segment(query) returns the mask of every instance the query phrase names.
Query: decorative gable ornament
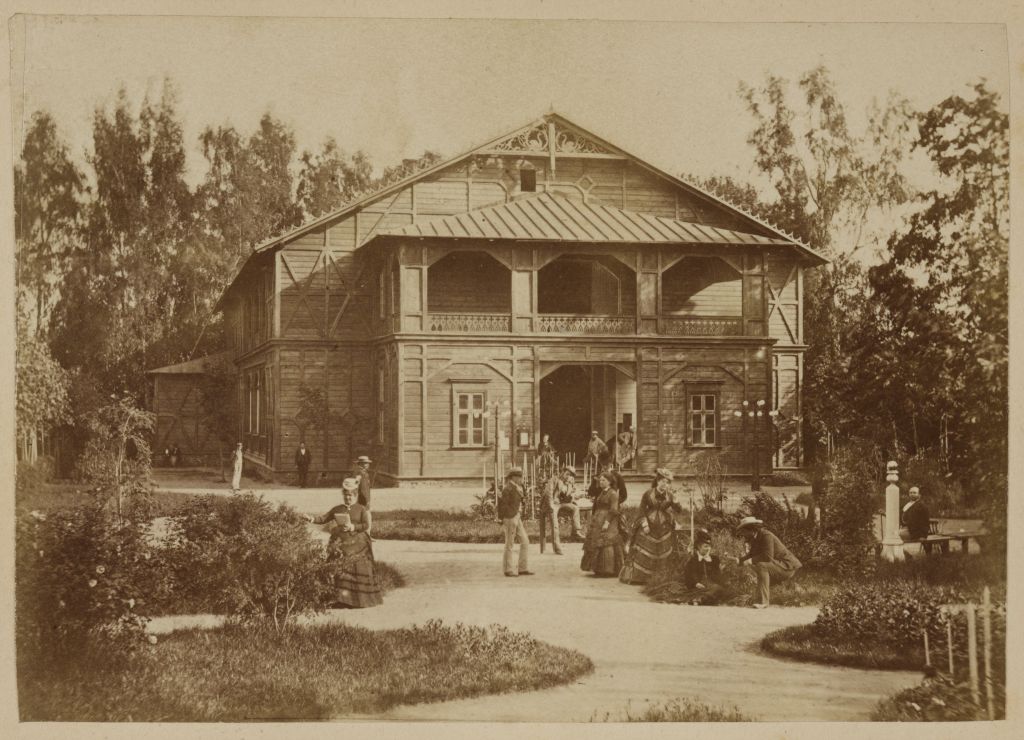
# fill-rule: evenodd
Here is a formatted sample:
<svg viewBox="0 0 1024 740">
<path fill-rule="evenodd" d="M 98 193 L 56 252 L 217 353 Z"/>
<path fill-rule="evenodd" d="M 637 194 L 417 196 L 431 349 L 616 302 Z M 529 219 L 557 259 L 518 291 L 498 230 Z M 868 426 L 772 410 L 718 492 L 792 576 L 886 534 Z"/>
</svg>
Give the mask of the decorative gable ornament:
<svg viewBox="0 0 1024 740">
<path fill-rule="evenodd" d="M 558 153 L 575 154 L 613 154 L 608 149 L 589 138 L 557 125 L 540 122 L 534 126 L 505 139 L 495 145 L 494 150 L 506 152 L 547 154 L 550 150 L 549 137 L 553 134 L 554 151 Z"/>
</svg>

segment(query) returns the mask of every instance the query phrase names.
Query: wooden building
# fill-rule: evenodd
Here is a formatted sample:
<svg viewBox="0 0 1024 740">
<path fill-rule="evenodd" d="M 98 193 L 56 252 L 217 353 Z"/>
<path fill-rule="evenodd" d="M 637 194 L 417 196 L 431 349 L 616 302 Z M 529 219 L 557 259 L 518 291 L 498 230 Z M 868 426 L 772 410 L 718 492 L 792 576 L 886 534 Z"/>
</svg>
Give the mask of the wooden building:
<svg viewBox="0 0 1024 740">
<path fill-rule="evenodd" d="M 637 474 L 663 465 L 686 475 L 692 455 L 714 449 L 729 475 L 752 471 L 752 425 L 733 413 L 761 399 L 780 416 L 760 421 L 759 471 L 802 466 L 799 426 L 804 345 L 802 307 L 804 271 L 825 261 L 810 248 L 678 178 L 667 174 L 555 114 L 551 114 L 259 246 L 241 269 L 219 302 L 232 328 L 234 360 L 239 370 L 240 431 L 249 462 L 275 472 L 292 471 L 294 450 L 301 439 L 314 451 L 314 471 L 344 472 L 359 453 L 373 456 L 379 477 L 400 481 L 478 478 L 497 438 L 509 455 L 534 446 L 547 433 L 558 450 L 583 453 L 591 429 L 610 439 L 620 428 L 637 427 Z"/>
<path fill-rule="evenodd" d="M 217 466 L 224 451 L 220 449 L 220 442 L 207 423 L 203 407 L 203 379 L 209 369 L 232 359 L 230 351 L 217 354 L 148 371 L 151 399 L 150 408 L 156 416 L 152 453 L 154 465 L 161 466 L 168 464 L 166 451 L 177 447 L 182 455 L 178 466 Z"/>
</svg>

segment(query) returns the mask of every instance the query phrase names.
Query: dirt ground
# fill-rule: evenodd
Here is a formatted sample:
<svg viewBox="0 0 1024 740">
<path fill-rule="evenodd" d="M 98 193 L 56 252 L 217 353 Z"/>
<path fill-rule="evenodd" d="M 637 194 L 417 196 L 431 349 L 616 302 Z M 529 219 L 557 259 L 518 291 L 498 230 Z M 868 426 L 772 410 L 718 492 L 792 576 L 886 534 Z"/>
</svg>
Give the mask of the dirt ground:
<svg viewBox="0 0 1024 740">
<path fill-rule="evenodd" d="M 736 706 L 746 715 L 764 721 L 809 721 L 866 720 L 878 700 L 921 681 L 917 673 L 866 670 L 784 661 L 759 652 L 758 642 L 766 633 L 782 627 L 812 622 L 817 612 L 815 607 L 754 609 L 671 605 L 649 602 L 635 586 L 626 586 L 613 579 L 598 579 L 579 571 L 581 544 L 564 545 L 564 555 L 540 554 L 534 543 L 529 554 L 534 577 L 505 578 L 501 569 L 501 546 L 391 541 L 376 541 L 375 556 L 400 568 L 409 585 L 388 595 L 382 607 L 364 610 L 336 610 L 314 619 L 341 621 L 377 630 L 419 624 L 431 619 L 480 625 L 501 624 L 551 643 L 580 650 L 594 661 L 596 671 L 573 684 L 543 691 L 400 707 L 387 714 L 366 719 L 561 722 L 621 717 L 624 711 L 641 712 L 646 703 L 685 697 L 720 706 Z M 215 618 L 198 616 L 159 618 L 150 625 L 154 632 L 166 632 L 178 626 L 217 623 Z"/>
</svg>

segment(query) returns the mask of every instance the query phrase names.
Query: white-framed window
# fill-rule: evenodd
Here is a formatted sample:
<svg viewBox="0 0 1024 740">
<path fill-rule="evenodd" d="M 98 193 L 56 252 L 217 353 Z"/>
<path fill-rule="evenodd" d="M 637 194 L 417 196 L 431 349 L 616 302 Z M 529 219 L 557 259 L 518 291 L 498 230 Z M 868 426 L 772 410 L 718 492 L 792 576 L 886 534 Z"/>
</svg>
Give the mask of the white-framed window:
<svg viewBox="0 0 1024 740">
<path fill-rule="evenodd" d="M 689 441 L 691 446 L 698 447 L 713 447 L 718 445 L 718 394 L 709 392 L 695 392 L 689 394 Z"/>
<path fill-rule="evenodd" d="M 461 448 L 472 447 L 482 447 L 486 445 L 486 419 L 483 414 L 486 410 L 486 392 L 482 389 L 453 387 L 452 401 L 453 405 L 453 435 L 452 446 Z"/>
</svg>

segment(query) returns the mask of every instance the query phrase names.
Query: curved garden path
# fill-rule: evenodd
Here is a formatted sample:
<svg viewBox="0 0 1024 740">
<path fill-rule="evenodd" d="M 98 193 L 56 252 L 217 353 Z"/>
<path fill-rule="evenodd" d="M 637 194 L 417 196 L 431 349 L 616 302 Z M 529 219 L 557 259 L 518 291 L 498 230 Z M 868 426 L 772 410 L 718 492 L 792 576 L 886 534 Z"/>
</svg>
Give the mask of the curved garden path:
<svg viewBox="0 0 1024 740">
<path fill-rule="evenodd" d="M 565 555 L 539 554 L 536 543 L 530 548 L 533 577 L 505 578 L 501 571 L 501 546 L 395 541 L 376 541 L 376 558 L 396 565 L 406 577 L 408 586 L 386 595 L 383 607 L 365 610 L 334 610 L 316 620 L 335 620 L 374 629 L 403 627 L 433 619 L 479 625 L 501 624 L 554 644 L 577 649 L 592 658 L 596 671 L 573 684 L 541 691 L 400 707 L 371 719 L 473 721 L 582 721 L 640 711 L 646 703 L 686 697 L 721 706 L 738 706 L 745 715 L 762 720 L 866 720 L 879 699 L 920 682 L 920 674 L 832 667 L 777 659 L 761 653 L 756 645 L 764 634 L 782 627 L 813 622 L 815 607 L 758 610 L 729 607 L 708 608 L 652 603 L 640 594 L 639 587 L 624 585 L 613 579 L 596 579 L 579 571 L 580 544 L 564 545 Z M 212 621 L 198 616 L 158 618 L 150 627 L 157 632 Z"/>
</svg>

